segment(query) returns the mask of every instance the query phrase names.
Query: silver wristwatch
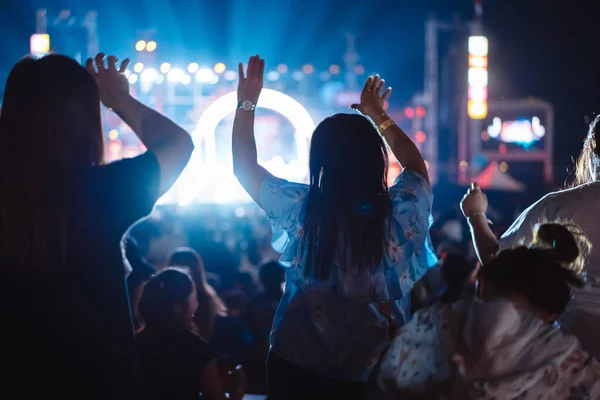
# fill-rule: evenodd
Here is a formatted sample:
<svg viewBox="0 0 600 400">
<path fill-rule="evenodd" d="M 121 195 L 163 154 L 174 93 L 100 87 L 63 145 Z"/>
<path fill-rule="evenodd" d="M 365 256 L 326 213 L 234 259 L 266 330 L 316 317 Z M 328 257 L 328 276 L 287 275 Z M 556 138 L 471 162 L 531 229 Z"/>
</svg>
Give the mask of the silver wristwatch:
<svg viewBox="0 0 600 400">
<path fill-rule="evenodd" d="M 238 104 L 237 108 L 248 112 L 254 111 L 256 109 L 256 105 L 252 102 L 248 100 L 244 100 L 246 101 L 240 101 Z"/>
</svg>

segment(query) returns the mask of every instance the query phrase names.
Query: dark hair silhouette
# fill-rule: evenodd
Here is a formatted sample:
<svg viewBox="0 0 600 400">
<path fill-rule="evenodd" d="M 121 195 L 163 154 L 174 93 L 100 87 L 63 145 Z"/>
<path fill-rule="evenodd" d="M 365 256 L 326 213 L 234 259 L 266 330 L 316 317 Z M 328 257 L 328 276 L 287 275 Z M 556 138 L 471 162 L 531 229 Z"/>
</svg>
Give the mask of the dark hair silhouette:
<svg viewBox="0 0 600 400">
<path fill-rule="evenodd" d="M 303 244 L 307 252 L 306 275 L 312 275 L 318 279 L 325 279 L 329 276 L 331 264 L 337 254 L 340 267 L 347 271 L 356 271 L 362 268 L 375 266 L 382 261 L 389 234 L 388 223 L 391 213 L 391 202 L 387 193 L 387 173 L 388 161 L 387 148 L 383 140 L 369 120 L 359 115 L 351 114 L 337 114 L 323 120 L 315 130 L 311 140 L 310 155 L 310 187 L 304 215 L 303 231 Z"/>
<path fill-rule="evenodd" d="M 227 309 L 213 288 L 208 284 L 203 260 L 199 253 L 190 248 L 178 248 L 169 256 L 168 265 L 174 267 L 183 267 L 187 268 L 196 288 L 198 302 L 199 306 L 194 318 L 200 336 L 208 340 L 212 335 L 214 327 L 214 323 L 216 315 L 225 315 Z"/>
<path fill-rule="evenodd" d="M 194 283 L 186 270 L 181 268 L 168 268 L 155 275 L 145 284 L 142 296 L 138 306 L 138 310 L 147 327 L 172 329 L 183 328 L 180 321 L 173 308 L 174 305 L 186 306 L 189 297 L 195 289 Z"/>
<path fill-rule="evenodd" d="M 81 183 L 90 166 L 102 164 L 104 144 L 101 124 L 99 92 L 93 77 L 77 62 L 67 57 L 58 55 L 49 55 L 38 60 L 24 58 L 14 66 L 8 77 L 0 121 L 0 184 L 3 188 L 0 200 L 0 253 L 4 265 L 22 265 L 34 267 L 43 264 L 64 262 L 66 256 L 68 216 L 73 214 L 80 191 Z"/>
<path fill-rule="evenodd" d="M 598 174 L 600 171 L 600 150 L 597 146 L 600 132 L 600 115 L 598 115 L 592 122 L 589 127 L 588 133 L 584 142 L 582 150 L 576 162 L 575 179 L 572 186 L 576 186 L 592 182 L 598 180 Z"/>
<path fill-rule="evenodd" d="M 516 293 L 524 295 L 527 300 L 531 305 L 542 308 L 552 314 L 557 316 L 562 313 L 572 297 L 573 288 L 580 288 L 584 286 L 583 271 L 584 258 L 589 254 L 591 246 L 578 226 L 572 224 L 546 223 L 535 227 L 534 238 L 529 246 L 520 246 L 500 251 L 494 259 L 482 268 L 481 275 L 492 282 L 497 289 L 506 293 Z"/>
<path fill-rule="evenodd" d="M 285 271 L 283 266 L 276 261 L 268 261 L 263 264 L 260 268 L 259 273 L 259 278 L 266 292 L 273 293 L 277 293 L 281 291 L 281 286 L 285 279 Z"/>
</svg>

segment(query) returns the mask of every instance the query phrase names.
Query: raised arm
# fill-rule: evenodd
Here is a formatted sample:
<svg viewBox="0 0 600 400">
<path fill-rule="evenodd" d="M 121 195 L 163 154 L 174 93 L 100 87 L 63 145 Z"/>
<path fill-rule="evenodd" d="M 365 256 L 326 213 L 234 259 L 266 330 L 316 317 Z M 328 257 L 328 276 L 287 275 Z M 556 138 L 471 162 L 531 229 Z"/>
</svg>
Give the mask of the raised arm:
<svg viewBox="0 0 600 400">
<path fill-rule="evenodd" d="M 474 247 L 480 262 L 483 266 L 490 261 L 498 250 L 499 246 L 498 240 L 490 228 L 486 215 L 488 204 L 487 196 L 482 192 L 477 183 L 472 183 L 471 187 L 461 201 L 461 209 L 469 224 L 471 232 Z"/>
<path fill-rule="evenodd" d="M 400 128 L 384 110 L 383 104 L 385 100 L 391 93 L 392 88 L 387 88 L 382 94 L 381 92 L 386 82 L 377 75 L 367 79 L 361 94 L 360 104 L 355 104 L 350 107 L 369 117 L 375 124 L 387 143 L 396 158 L 404 169 L 413 170 L 429 182 L 428 172 L 421 154 L 417 147 L 401 128 Z"/>
<path fill-rule="evenodd" d="M 258 164 L 257 150 L 254 131 L 255 109 L 263 86 L 264 60 L 257 55 L 250 58 L 247 69 L 247 73 L 244 77 L 243 65 L 239 63 L 238 106 L 236 112 L 233 126 L 232 141 L 232 153 L 234 174 L 247 192 L 256 202 L 260 207 L 260 190 L 264 179 L 271 174 L 264 168 Z"/>
<path fill-rule="evenodd" d="M 194 148 L 192 140 L 187 132 L 169 119 L 133 98 L 129 93 L 129 86 L 124 73 L 129 63 L 128 59 L 123 61 L 117 70 L 117 59 L 113 56 L 109 56 L 105 64 L 103 53 L 96 55 L 94 62 L 89 58 L 86 63 L 86 68 L 95 78 L 99 88 L 101 101 L 108 107 L 114 110 L 132 129 L 146 148 L 156 156 L 160 169 L 160 191 L 163 195 L 175 182 L 187 164 Z"/>
</svg>

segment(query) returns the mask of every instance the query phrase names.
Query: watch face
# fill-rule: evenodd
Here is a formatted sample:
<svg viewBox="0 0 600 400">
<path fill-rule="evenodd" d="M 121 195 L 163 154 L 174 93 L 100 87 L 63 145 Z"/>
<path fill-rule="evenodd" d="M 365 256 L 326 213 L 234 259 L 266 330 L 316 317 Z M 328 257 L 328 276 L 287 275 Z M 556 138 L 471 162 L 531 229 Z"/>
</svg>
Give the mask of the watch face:
<svg viewBox="0 0 600 400">
<path fill-rule="evenodd" d="M 255 109 L 254 105 L 251 101 L 247 100 L 245 101 L 244 101 L 240 104 L 240 108 L 245 111 L 251 111 Z"/>
</svg>

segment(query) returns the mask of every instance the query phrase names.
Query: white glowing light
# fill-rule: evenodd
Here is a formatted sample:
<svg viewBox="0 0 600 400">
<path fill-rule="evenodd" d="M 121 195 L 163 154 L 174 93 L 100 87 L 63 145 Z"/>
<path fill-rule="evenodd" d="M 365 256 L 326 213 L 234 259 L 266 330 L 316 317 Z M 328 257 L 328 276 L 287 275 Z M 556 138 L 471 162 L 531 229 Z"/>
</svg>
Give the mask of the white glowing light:
<svg viewBox="0 0 600 400">
<path fill-rule="evenodd" d="M 217 84 L 219 81 L 219 76 L 215 74 L 214 73 L 209 82 L 211 84 Z"/>
<path fill-rule="evenodd" d="M 142 82 L 155 82 L 158 76 L 158 72 L 156 69 L 152 68 L 147 68 L 141 73 L 140 78 Z"/>
<path fill-rule="evenodd" d="M 215 132 L 218 126 L 224 118 L 235 111 L 238 102 L 236 92 L 230 92 L 209 105 L 199 118 L 193 137 L 196 148 L 188 165 L 174 188 L 161 199 L 161 203 L 174 200 L 179 204 L 189 204 L 195 201 L 222 203 L 246 203 L 252 200 L 243 189 L 233 174 L 232 162 L 219 162 L 216 157 L 217 153 L 215 136 Z M 298 101 L 283 93 L 270 89 L 263 89 L 257 107 L 270 109 L 279 113 L 289 120 L 295 129 L 296 160 L 286 163 L 281 157 L 277 156 L 272 159 L 260 163 L 278 176 L 291 180 L 305 180 L 308 170 L 309 140 L 316 126 L 308 112 Z M 216 189 L 210 191 L 210 195 L 204 195 L 208 187 Z"/>
<path fill-rule="evenodd" d="M 468 50 L 470 55 L 477 56 L 488 56 L 488 41 L 487 37 L 483 36 L 471 36 L 468 40 Z"/>
<path fill-rule="evenodd" d="M 191 81 L 191 76 L 186 74 L 181 79 L 181 83 L 185 85 L 188 85 Z"/>
<path fill-rule="evenodd" d="M 177 83 L 181 81 L 185 75 L 185 74 L 184 70 L 177 68 L 172 68 L 168 73 L 167 78 L 170 82 Z"/>
<path fill-rule="evenodd" d="M 472 86 L 477 86 L 482 87 L 488 85 L 488 73 L 487 69 L 481 68 L 469 68 L 468 73 L 468 84 Z"/>
<path fill-rule="evenodd" d="M 131 74 L 128 79 L 129 83 L 131 84 L 135 84 L 138 80 L 138 75 L 136 74 Z"/>
<path fill-rule="evenodd" d="M 200 83 L 208 83 L 212 81 L 213 80 L 213 76 L 216 76 L 212 70 L 207 68 L 200 68 L 196 73 L 196 80 Z"/>
<path fill-rule="evenodd" d="M 156 77 L 155 83 L 156 82 L 157 84 L 161 84 L 163 83 L 165 79 L 164 75 L 160 74 Z"/>
<path fill-rule="evenodd" d="M 188 72 L 191 74 L 193 74 L 197 72 L 199 68 L 199 65 L 196 63 L 190 63 L 188 66 Z"/>
<path fill-rule="evenodd" d="M 303 79 L 304 77 L 304 73 L 300 71 L 296 71 L 292 74 L 292 78 L 295 80 L 299 81 Z"/>
</svg>

